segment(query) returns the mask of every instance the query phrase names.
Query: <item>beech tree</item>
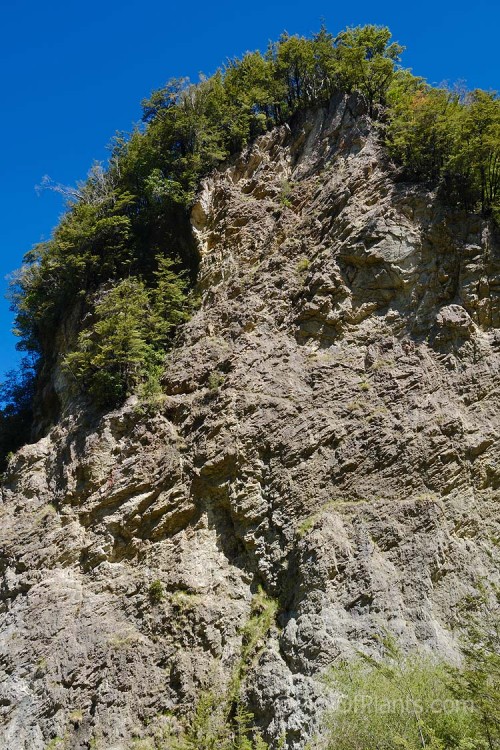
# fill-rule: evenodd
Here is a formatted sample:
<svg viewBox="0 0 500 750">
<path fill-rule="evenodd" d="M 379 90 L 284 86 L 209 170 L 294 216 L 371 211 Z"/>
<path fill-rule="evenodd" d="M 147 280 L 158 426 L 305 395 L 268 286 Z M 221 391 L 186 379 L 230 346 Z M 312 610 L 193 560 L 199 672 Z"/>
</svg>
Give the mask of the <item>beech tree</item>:
<svg viewBox="0 0 500 750">
<path fill-rule="evenodd" d="M 486 214 L 497 214 L 500 210 L 500 100 L 496 93 L 476 90 L 468 95 L 460 113 L 461 115 L 456 125 L 456 135 L 455 146 L 449 162 L 449 170 L 457 176 L 466 175 L 470 186 L 469 189 L 479 204 L 482 212 Z"/>
<path fill-rule="evenodd" d="M 97 294 L 92 313 L 92 322 L 80 332 L 75 349 L 67 354 L 64 360 L 64 368 L 75 380 L 83 392 L 87 393 L 98 406 L 113 406 L 135 391 L 140 384 L 159 375 L 158 367 L 161 363 L 171 329 L 187 317 L 186 304 L 186 280 L 172 269 L 173 260 L 159 257 L 155 288 L 148 288 L 138 277 L 127 277 L 109 289 L 103 289 Z"/>
<path fill-rule="evenodd" d="M 335 40 L 337 69 L 341 87 L 348 91 L 358 90 L 367 97 L 370 112 L 373 116 L 375 103 L 385 103 L 388 89 L 394 75 L 396 67 L 404 48 L 396 42 L 390 42 L 392 36 L 389 28 L 370 25 L 361 27 L 349 28 L 339 34 Z"/>
</svg>

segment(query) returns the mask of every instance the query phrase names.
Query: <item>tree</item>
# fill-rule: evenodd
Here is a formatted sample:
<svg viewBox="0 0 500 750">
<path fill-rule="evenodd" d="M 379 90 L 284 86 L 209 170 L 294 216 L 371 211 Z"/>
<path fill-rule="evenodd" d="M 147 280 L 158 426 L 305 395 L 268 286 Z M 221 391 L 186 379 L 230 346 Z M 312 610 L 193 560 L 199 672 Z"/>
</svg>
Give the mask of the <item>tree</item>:
<svg viewBox="0 0 500 750">
<path fill-rule="evenodd" d="M 165 256 L 156 257 L 157 269 L 154 273 L 155 285 L 149 293 L 154 312 L 154 319 L 153 323 L 155 332 L 153 343 L 162 344 L 170 334 L 172 329 L 184 321 L 189 317 L 187 293 L 188 282 L 184 273 L 175 269 L 177 263 L 177 269 L 181 265 L 179 259 L 175 260 Z"/>
<path fill-rule="evenodd" d="M 276 109 L 277 104 L 281 97 L 278 91 L 278 86 L 273 76 L 273 62 L 259 52 L 248 52 L 240 59 L 229 60 L 224 72 L 224 83 L 227 99 L 240 115 L 239 126 L 241 130 L 240 141 L 243 145 L 248 139 L 257 136 L 275 123 L 277 118 Z"/>
<path fill-rule="evenodd" d="M 407 71 L 397 71 L 387 93 L 388 108 L 386 118 L 386 143 L 389 153 L 403 167 L 406 178 L 424 180 L 442 188 L 441 193 L 449 203 L 459 205 L 469 211 L 480 211 L 486 216 L 500 217 L 500 100 L 495 92 L 475 91 L 465 93 L 456 89 L 430 87 L 423 79 L 414 77 Z"/>
<path fill-rule="evenodd" d="M 4 471 L 7 465 L 9 454 L 15 451 L 29 441 L 33 416 L 33 402 L 35 391 L 37 368 L 36 358 L 25 357 L 22 361 L 18 370 L 13 370 L 7 373 L 0 387 L 0 471 Z"/>
<path fill-rule="evenodd" d="M 178 105 L 181 94 L 190 84 L 189 78 L 185 77 L 173 78 L 169 80 L 165 86 L 160 89 L 153 91 L 149 99 L 144 99 L 141 103 L 143 111 L 143 122 L 148 123 L 161 115 L 165 110 Z"/>
<path fill-rule="evenodd" d="M 296 35 L 283 34 L 277 43 L 268 48 L 267 59 L 272 62 L 274 77 L 278 85 L 277 90 L 279 103 L 277 113 L 279 120 L 284 121 L 299 109 L 326 104 L 339 83 L 332 35 L 327 32 L 324 27 L 310 39 Z"/>
<path fill-rule="evenodd" d="M 389 28 L 370 25 L 362 27 L 349 28 L 339 34 L 335 40 L 337 69 L 341 87 L 345 90 L 350 91 L 358 90 L 366 96 L 368 100 L 370 115 L 374 114 L 374 105 L 378 103 L 385 104 L 387 92 L 404 48 L 396 42 L 389 43 L 392 36 Z"/>
<path fill-rule="evenodd" d="M 150 289 L 138 277 L 127 277 L 108 289 L 103 289 L 97 293 L 90 323 L 80 332 L 75 350 L 68 353 L 64 360 L 64 368 L 99 407 L 114 406 L 136 390 L 149 379 L 159 376 L 165 348 L 172 329 L 187 317 L 186 279 L 173 270 L 173 260 L 160 256 L 155 274 L 156 286 Z"/>
<path fill-rule="evenodd" d="M 67 205 L 71 206 L 78 203 L 87 203 L 91 205 L 100 205 L 114 202 L 115 196 L 115 190 L 117 183 L 117 176 L 115 171 L 104 169 L 100 162 L 94 162 L 88 173 L 86 181 L 78 181 L 75 187 L 54 182 L 47 174 L 42 179 L 41 184 L 36 187 L 36 191 L 46 190 L 50 190 L 57 193 L 63 197 Z"/>
<path fill-rule="evenodd" d="M 438 181 L 443 174 L 452 153 L 455 139 L 455 123 L 460 107 L 458 98 L 446 89 L 432 88 L 421 79 L 411 75 L 407 70 L 395 76 L 387 95 L 390 106 L 388 111 L 387 142 L 389 153 L 404 166 L 407 176 L 413 179 Z"/>
<path fill-rule="evenodd" d="M 451 178 L 459 188 L 465 177 L 468 187 L 468 192 L 465 197 L 469 208 L 474 208 L 477 203 L 484 214 L 500 213 L 500 100 L 495 92 L 476 90 L 467 95 L 456 124 L 456 136 L 453 150 L 447 166 Z"/>
<path fill-rule="evenodd" d="M 109 290 L 103 292 L 96 302 L 94 311 L 95 321 L 80 333 L 76 350 L 65 357 L 64 366 L 89 393 L 98 406 L 114 405 L 131 393 L 144 374 L 146 363 L 151 359 L 153 352 L 147 337 L 150 315 L 149 297 L 143 283 L 133 278 L 126 278 Z"/>
</svg>

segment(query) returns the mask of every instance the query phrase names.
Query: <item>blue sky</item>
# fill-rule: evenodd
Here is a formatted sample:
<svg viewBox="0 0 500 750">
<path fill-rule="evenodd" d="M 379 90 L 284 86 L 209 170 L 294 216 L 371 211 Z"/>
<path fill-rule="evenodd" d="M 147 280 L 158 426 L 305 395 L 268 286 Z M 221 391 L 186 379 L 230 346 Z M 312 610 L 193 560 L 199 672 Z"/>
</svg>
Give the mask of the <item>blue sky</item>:
<svg viewBox="0 0 500 750">
<path fill-rule="evenodd" d="M 500 25 L 500 3 L 491 1 L 397 2 L 328 2 L 324 0 L 227 2 L 181 2 L 88 0 L 84 3 L 71 0 L 2 0 L 0 12 L 0 69 L 2 77 L 2 116 L 0 120 L 0 203 L 2 210 L 0 225 L 0 277 L 2 297 L 0 301 L 0 376 L 17 362 L 9 305 L 3 298 L 7 284 L 4 276 L 20 265 L 23 254 L 41 239 L 48 238 L 63 208 L 59 197 L 46 191 L 38 196 L 34 188 L 46 173 L 59 183 L 72 184 L 85 176 L 93 160 L 106 158 L 106 147 L 116 130 L 128 130 L 141 117 L 140 100 L 173 76 L 187 75 L 196 80 L 199 72 L 212 73 L 224 60 L 250 49 L 265 48 L 269 39 L 276 39 L 283 30 L 306 35 L 319 29 L 322 18 L 333 34 L 346 26 L 370 23 L 389 25 L 396 40 L 408 47 L 402 62 L 433 83 L 465 79 L 469 87 L 500 88 L 498 37 Z"/>
</svg>

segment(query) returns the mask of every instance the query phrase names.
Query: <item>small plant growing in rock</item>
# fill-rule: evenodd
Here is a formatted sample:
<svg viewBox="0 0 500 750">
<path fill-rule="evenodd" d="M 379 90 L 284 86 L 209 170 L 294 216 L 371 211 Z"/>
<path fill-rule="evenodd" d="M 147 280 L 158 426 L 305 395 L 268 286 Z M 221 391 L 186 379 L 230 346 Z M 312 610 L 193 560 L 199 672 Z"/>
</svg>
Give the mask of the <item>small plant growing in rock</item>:
<svg viewBox="0 0 500 750">
<path fill-rule="evenodd" d="M 198 696 L 198 700 L 189 721 L 180 734 L 174 737 L 167 737 L 167 747 L 177 750 L 269 750 L 269 746 L 264 740 L 254 723 L 254 715 L 245 707 L 242 697 L 242 687 L 248 671 L 264 647 L 267 633 L 275 626 L 278 602 L 270 596 L 259 586 L 252 599 L 249 618 L 242 629 L 242 644 L 238 661 L 234 668 L 231 680 L 224 690 L 217 688 L 203 690 Z M 276 750 L 282 749 L 283 745 L 280 740 Z"/>
<path fill-rule="evenodd" d="M 276 616 L 278 609 L 278 601 L 269 596 L 260 585 L 252 600 L 250 616 L 242 631 L 242 649 L 241 656 L 243 667 L 243 672 L 248 666 L 248 662 L 259 651 L 259 647 L 268 632 L 275 625 Z"/>
<path fill-rule="evenodd" d="M 176 590 L 171 597 L 171 602 L 176 608 L 182 612 L 187 612 L 193 609 L 198 604 L 201 599 L 201 595 L 183 590 Z"/>
<path fill-rule="evenodd" d="M 317 520 L 320 514 L 314 513 L 305 518 L 304 520 L 299 523 L 296 530 L 299 538 L 306 536 L 314 527 Z"/>
<path fill-rule="evenodd" d="M 79 726 L 83 720 L 83 713 L 81 709 L 77 709 L 73 711 L 72 711 L 69 716 L 69 721 L 75 725 L 75 726 Z"/>
<path fill-rule="evenodd" d="M 35 677 L 41 677 L 46 673 L 47 669 L 47 662 L 46 658 L 42 657 L 38 661 L 36 665 L 35 672 Z"/>
<path fill-rule="evenodd" d="M 130 746 L 130 750 L 153 750 L 160 747 L 155 741 L 150 739 L 146 739 L 134 738 Z M 163 744 L 161 747 L 164 747 Z"/>
<path fill-rule="evenodd" d="M 64 738 L 59 736 L 57 736 L 50 740 L 46 747 L 46 750 L 62 750 L 64 742 Z"/>
<path fill-rule="evenodd" d="M 293 204 L 291 200 L 292 189 L 292 185 L 288 180 L 284 180 L 281 186 L 281 190 L 279 198 L 279 201 L 282 206 L 286 208 L 291 208 Z"/>
<path fill-rule="evenodd" d="M 224 382 L 224 377 L 221 373 L 217 371 L 210 372 L 208 379 L 208 387 L 210 391 L 217 391 Z"/>
<path fill-rule="evenodd" d="M 197 703 L 189 722 L 180 734 L 165 737 L 168 743 L 160 747 L 178 750 L 235 750 L 269 750 L 269 746 L 263 739 L 253 724 L 253 714 L 245 709 L 237 696 L 219 691 L 205 690 L 199 695 Z"/>
<path fill-rule="evenodd" d="M 159 579 L 155 579 L 150 585 L 149 590 L 149 597 L 152 604 L 158 604 L 164 599 L 165 595 L 162 583 Z"/>
<path fill-rule="evenodd" d="M 304 257 L 300 259 L 297 265 L 297 272 L 300 274 L 304 273 L 308 271 L 311 265 L 309 259 Z"/>
</svg>

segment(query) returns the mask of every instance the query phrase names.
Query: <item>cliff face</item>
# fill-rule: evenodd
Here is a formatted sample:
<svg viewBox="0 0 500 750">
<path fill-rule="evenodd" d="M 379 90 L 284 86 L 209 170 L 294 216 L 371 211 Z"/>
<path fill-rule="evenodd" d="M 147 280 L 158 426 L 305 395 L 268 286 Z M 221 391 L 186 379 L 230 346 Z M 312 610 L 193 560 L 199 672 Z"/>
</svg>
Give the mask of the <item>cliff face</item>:
<svg viewBox="0 0 500 750">
<path fill-rule="evenodd" d="M 500 250 L 489 226 L 477 217 L 447 213 L 424 188 L 395 182 L 359 101 L 340 99 L 294 126 L 265 135 L 234 163 L 205 181 L 192 217 L 200 254 L 201 307 L 182 331 L 166 365 L 164 402 L 157 411 L 142 408 L 134 399 L 94 424 L 70 413 L 40 441 L 21 450 L 11 462 L 2 489 L 0 536 L 2 584 L 0 618 L 1 648 L 0 716 L 3 750 L 42 750 L 57 735 L 61 747 L 124 750 L 165 722 L 164 712 L 189 710 L 200 687 L 227 681 L 241 654 L 242 635 L 258 585 L 278 604 L 277 624 L 264 634 L 244 680 L 247 703 L 270 741 L 286 733 L 286 748 L 300 748 L 314 729 L 326 700 L 319 676 L 332 661 L 359 648 L 373 653 L 387 630 L 407 649 L 418 645 L 452 659 L 458 654 L 453 628 L 457 606 L 483 583 L 498 580 L 499 497 Z"/>
</svg>

